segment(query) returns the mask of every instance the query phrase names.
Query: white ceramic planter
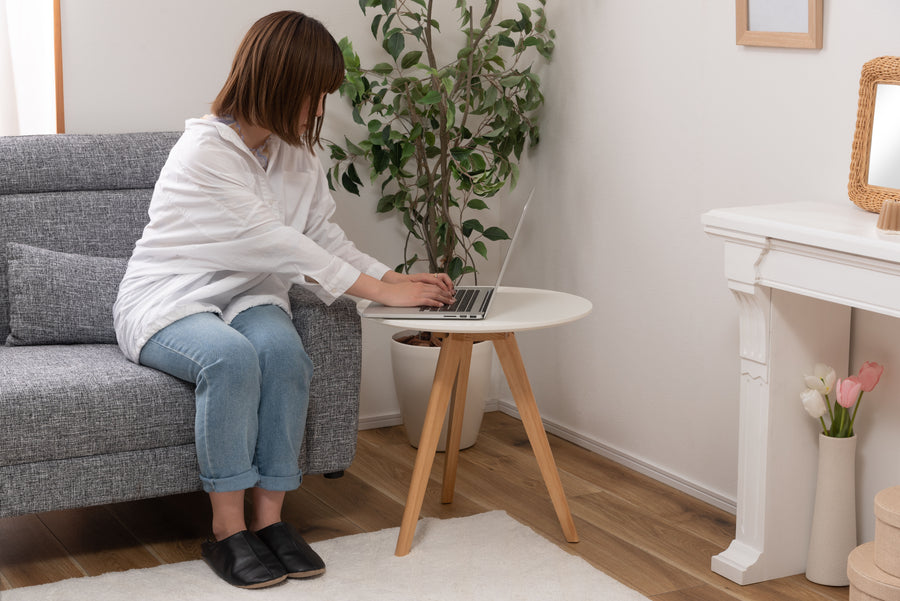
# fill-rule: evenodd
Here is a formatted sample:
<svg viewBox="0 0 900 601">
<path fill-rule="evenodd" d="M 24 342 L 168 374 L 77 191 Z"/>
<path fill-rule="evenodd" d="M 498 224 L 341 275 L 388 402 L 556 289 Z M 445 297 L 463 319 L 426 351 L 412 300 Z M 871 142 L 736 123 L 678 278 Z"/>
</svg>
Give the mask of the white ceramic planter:
<svg viewBox="0 0 900 601">
<path fill-rule="evenodd" d="M 404 425 L 411 445 L 417 448 L 421 434 L 440 350 L 436 347 L 420 347 L 399 343 L 396 339 L 411 335 L 409 330 L 394 335 L 391 344 L 392 365 L 395 385 Z M 489 393 L 491 365 L 493 354 L 493 345 L 489 342 L 474 343 L 466 399 L 466 405 L 460 445 L 460 449 L 465 449 L 475 444 L 480 429 L 487 397 Z M 445 451 L 449 416 L 448 411 L 438 445 L 438 451 Z"/>
</svg>

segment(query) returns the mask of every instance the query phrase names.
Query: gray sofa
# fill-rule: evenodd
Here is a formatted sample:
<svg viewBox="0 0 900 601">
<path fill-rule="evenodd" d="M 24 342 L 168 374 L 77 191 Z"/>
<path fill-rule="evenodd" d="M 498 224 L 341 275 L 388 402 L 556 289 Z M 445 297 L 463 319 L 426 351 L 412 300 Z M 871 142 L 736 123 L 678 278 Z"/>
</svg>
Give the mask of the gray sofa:
<svg viewBox="0 0 900 601">
<path fill-rule="evenodd" d="M 115 344 L 110 309 L 126 261 L 147 220 L 147 209 L 154 183 L 178 132 L 129 134 L 0 137 L 0 517 L 109 503 L 194 491 L 200 488 L 193 432 L 194 408 L 193 387 L 166 374 L 128 362 Z M 291 290 L 293 318 L 315 366 L 306 434 L 299 462 L 304 474 L 338 475 L 349 465 L 356 450 L 360 369 L 360 321 L 350 299 L 340 299 L 328 308 L 303 287 Z"/>
</svg>

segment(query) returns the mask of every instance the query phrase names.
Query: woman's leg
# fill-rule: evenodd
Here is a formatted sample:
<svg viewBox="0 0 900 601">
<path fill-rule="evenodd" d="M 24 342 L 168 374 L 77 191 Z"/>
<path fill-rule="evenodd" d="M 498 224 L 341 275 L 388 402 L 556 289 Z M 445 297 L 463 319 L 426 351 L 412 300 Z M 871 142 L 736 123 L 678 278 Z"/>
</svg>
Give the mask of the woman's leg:
<svg viewBox="0 0 900 601">
<path fill-rule="evenodd" d="M 279 521 L 285 491 L 298 488 L 301 478 L 298 462 L 306 421 L 310 380 L 312 376 L 312 363 L 304 349 L 302 341 L 288 315 L 276 305 L 264 305 L 245 310 L 235 317 L 229 325 L 244 336 L 254 347 L 259 360 L 261 378 L 258 420 L 259 428 L 255 457 L 255 465 L 259 473 L 258 487 L 253 491 L 254 509 L 250 526 L 254 532 Z"/>
<path fill-rule="evenodd" d="M 260 382 L 259 362 L 254 348 L 248 340 L 212 313 L 198 313 L 184 318 L 166 327 L 151 338 L 141 352 L 140 363 L 196 384 L 196 407 L 195 436 L 197 453 L 203 487 L 210 495 L 213 511 L 213 533 L 219 541 L 246 528 L 243 515 L 243 491 L 256 485 L 260 476 L 254 462 L 257 441 Z"/>
</svg>

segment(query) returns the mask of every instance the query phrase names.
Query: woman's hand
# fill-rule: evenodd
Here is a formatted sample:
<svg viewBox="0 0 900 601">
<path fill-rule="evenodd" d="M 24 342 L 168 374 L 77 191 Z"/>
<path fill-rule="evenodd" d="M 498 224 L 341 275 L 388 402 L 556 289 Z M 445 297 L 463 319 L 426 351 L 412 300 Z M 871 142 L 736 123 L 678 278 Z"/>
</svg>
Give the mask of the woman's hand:
<svg viewBox="0 0 900 601">
<path fill-rule="evenodd" d="M 380 281 L 362 273 L 356 283 L 347 290 L 349 294 L 379 302 L 385 305 L 403 307 L 426 306 L 438 307 L 451 304 L 455 301 L 453 283 L 446 274 L 401 274 L 389 270 Z"/>
<path fill-rule="evenodd" d="M 391 271 L 383 275 L 382 282 L 389 284 L 391 288 L 389 292 L 391 302 L 378 301 L 390 306 L 440 306 L 454 303 L 455 290 L 452 281 L 446 273 L 429 273 L 403 274 Z"/>
</svg>

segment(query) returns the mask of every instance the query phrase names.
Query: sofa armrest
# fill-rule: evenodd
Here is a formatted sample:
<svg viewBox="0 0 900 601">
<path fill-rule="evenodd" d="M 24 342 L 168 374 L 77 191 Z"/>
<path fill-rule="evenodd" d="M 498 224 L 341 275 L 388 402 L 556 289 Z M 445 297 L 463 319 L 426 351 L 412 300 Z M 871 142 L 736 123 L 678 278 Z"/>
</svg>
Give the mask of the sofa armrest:
<svg viewBox="0 0 900 601">
<path fill-rule="evenodd" d="M 343 296 L 328 307 L 310 291 L 300 286 L 295 286 L 289 291 L 293 322 L 314 365 L 314 371 L 310 389 L 310 403 L 300 465 L 304 474 L 312 474 L 336 472 L 348 468 L 355 454 L 357 440 L 361 367 L 361 324 L 354 301 Z"/>
</svg>

